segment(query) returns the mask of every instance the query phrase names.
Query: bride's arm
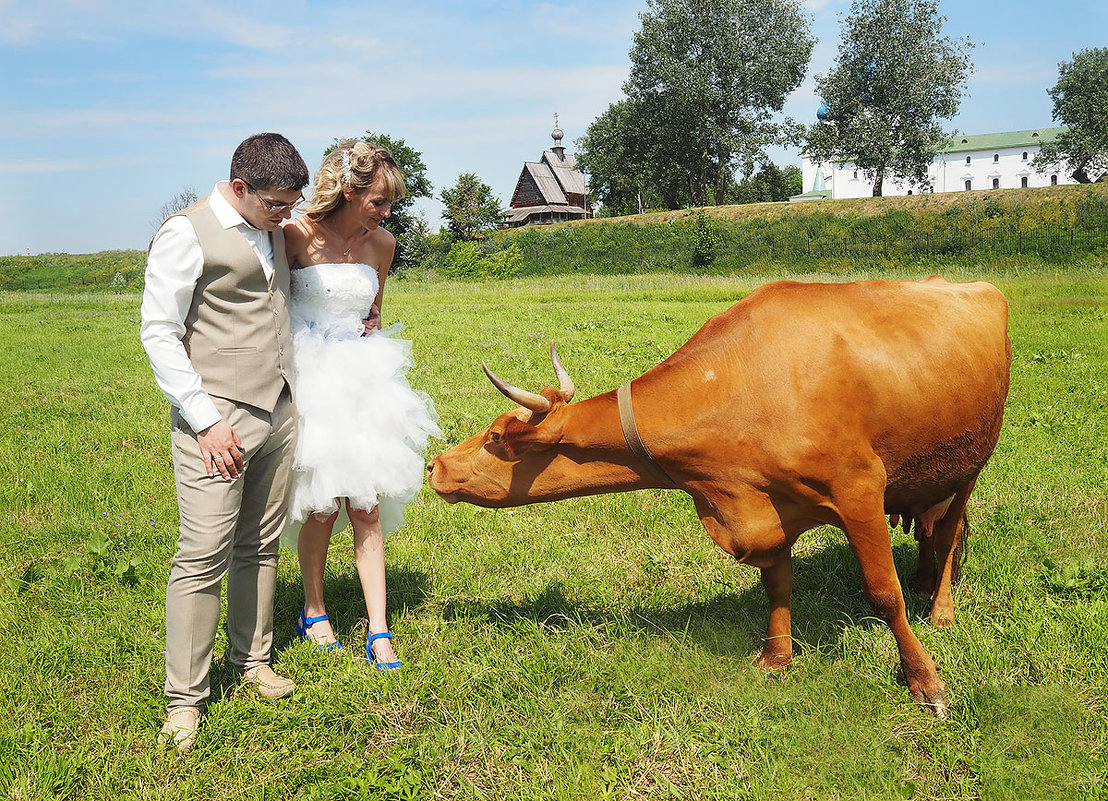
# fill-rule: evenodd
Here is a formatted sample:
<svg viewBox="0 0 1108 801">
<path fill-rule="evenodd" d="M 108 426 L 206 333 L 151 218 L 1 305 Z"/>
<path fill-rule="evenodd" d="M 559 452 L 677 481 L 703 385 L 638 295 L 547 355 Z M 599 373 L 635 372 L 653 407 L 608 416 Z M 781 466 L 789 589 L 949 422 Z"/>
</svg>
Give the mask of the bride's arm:
<svg viewBox="0 0 1108 801">
<path fill-rule="evenodd" d="M 298 221 L 301 218 L 294 218 L 283 223 L 282 230 L 284 237 L 286 258 L 291 270 L 304 266 L 302 258 L 304 247 L 304 233 Z"/>
<path fill-rule="evenodd" d="M 378 290 L 370 311 L 364 321 L 367 333 L 381 328 L 382 319 L 381 314 L 385 282 L 395 254 L 395 238 L 388 232 L 383 229 L 377 229 L 386 236 L 376 236 L 373 245 L 374 259 L 371 263 L 376 264 L 378 275 Z"/>
</svg>

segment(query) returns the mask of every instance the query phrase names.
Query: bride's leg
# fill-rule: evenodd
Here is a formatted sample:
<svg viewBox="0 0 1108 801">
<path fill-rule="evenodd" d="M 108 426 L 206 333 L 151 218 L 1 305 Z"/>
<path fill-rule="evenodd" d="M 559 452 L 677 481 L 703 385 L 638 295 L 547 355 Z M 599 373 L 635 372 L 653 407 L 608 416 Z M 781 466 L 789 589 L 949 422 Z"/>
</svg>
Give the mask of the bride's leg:
<svg viewBox="0 0 1108 801">
<path fill-rule="evenodd" d="M 333 526 L 338 515 L 337 511 L 325 519 L 310 514 L 302 526 L 298 537 L 298 554 L 305 596 L 304 613 L 309 618 L 327 614 L 323 596 L 323 579 L 328 547 L 331 538 Z M 307 629 L 309 638 L 315 643 L 328 643 L 337 641 L 329 620 L 316 623 Z"/>
<path fill-rule="evenodd" d="M 369 511 L 353 508 L 348 503 L 347 508 L 354 532 L 355 561 L 366 602 L 370 635 L 387 631 L 385 567 L 382 531 L 376 507 Z M 396 660 L 390 639 L 380 638 L 373 643 L 373 652 L 379 662 L 392 662 Z"/>
</svg>

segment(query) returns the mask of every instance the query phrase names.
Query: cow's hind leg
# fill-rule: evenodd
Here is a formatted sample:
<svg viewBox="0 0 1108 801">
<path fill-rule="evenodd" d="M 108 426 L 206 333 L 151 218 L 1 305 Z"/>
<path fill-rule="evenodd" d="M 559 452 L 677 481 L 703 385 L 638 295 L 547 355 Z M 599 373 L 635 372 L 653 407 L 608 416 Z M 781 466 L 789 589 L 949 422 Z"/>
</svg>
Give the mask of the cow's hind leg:
<svg viewBox="0 0 1108 801">
<path fill-rule="evenodd" d="M 867 599 L 877 613 L 889 626 L 896 640 L 906 681 L 911 695 L 917 702 L 929 706 L 941 717 L 946 717 L 949 705 L 945 686 L 938 676 L 933 659 L 920 642 L 908 624 L 905 603 L 895 568 L 889 535 L 882 509 L 877 507 L 869 517 L 843 515 L 843 523 L 849 542 L 861 569 L 864 590 Z"/>
<path fill-rule="evenodd" d="M 915 594 L 929 597 L 933 595 L 938 579 L 938 574 L 932 531 L 925 531 L 924 527 L 917 519 L 914 523 L 914 535 L 918 545 L 918 556 L 916 572 L 913 578 L 909 582 L 909 587 Z"/>
<path fill-rule="evenodd" d="M 952 588 L 957 579 L 962 549 L 962 539 L 965 532 L 965 516 L 969 497 L 975 485 L 976 477 L 955 495 L 945 514 L 935 527 L 933 539 L 934 543 L 934 557 L 937 564 L 937 577 L 932 592 L 931 623 L 936 626 L 951 626 L 954 619 Z"/>
<path fill-rule="evenodd" d="M 785 668 L 793 657 L 793 644 L 791 632 L 791 598 L 793 579 L 793 569 L 790 552 L 786 549 L 771 566 L 761 568 L 761 580 L 769 601 L 770 609 L 769 627 L 764 648 L 757 661 L 758 665 L 767 670 L 779 670 Z"/>
</svg>

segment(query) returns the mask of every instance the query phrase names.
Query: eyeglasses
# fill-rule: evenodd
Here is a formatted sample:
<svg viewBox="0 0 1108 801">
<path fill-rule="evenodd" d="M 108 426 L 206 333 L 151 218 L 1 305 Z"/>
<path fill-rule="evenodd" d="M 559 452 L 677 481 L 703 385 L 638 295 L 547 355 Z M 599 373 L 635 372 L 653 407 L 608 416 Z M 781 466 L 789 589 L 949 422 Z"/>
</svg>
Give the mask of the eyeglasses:
<svg viewBox="0 0 1108 801">
<path fill-rule="evenodd" d="M 292 203 L 276 203 L 268 200 L 259 193 L 251 184 L 240 177 L 240 179 L 247 188 L 255 194 L 266 208 L 271 212 L 276 213 L 280 213 L 293 210 L 303 202 L 305 198 L 301 197 Z"/>
</svg>

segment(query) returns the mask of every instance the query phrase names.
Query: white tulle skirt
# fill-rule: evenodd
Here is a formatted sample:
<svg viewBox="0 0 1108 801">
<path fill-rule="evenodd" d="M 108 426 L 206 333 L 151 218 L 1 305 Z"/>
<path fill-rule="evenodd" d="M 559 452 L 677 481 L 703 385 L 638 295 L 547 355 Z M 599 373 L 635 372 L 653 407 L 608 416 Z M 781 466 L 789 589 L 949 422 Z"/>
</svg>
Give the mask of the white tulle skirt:
<svg viewBox="0 0 1108 801">
<path fill-rule="evenodd" d="M 361 338 L 327 338 L 308 328 L 294 332 L 295 371 L 293 389 L 299 420 L 289 510 L 289 523 L 282 536 L 282 543 L 294 550 L 301 523 L 311 514 L 326 516 L 341 508 L 342 513 L 333 530 L 337 533 L 348 525 L 343 499 L 349 499 L 352 507 L 369 510 L 376 506 L 385 535 L 403 525 L 405 507 L 420 492 L 425 470 L 424 454 L 431 436 L 442 437 L 432 399 L 425 393 L 412 389 L 405 375 L 413 363 L 411 343 L 397 336 L 402 327 L 397 325 Z"/>
</svg>

